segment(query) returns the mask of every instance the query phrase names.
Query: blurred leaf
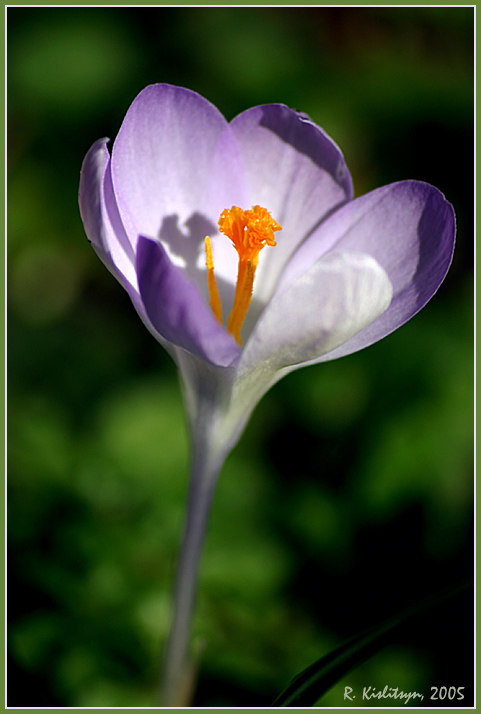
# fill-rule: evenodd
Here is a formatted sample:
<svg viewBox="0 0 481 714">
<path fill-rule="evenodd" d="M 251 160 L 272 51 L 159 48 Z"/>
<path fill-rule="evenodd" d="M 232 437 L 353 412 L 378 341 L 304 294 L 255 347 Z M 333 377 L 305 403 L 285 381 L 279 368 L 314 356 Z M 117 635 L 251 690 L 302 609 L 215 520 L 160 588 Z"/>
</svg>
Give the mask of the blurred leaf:
<svg viewBox="0 0 481 714">
<path fill-rule="evenodd" d="M 396 629 L 410 619 L 441 603 L 447 599 L 453 597 L 466 590 L 470 587 L 469 583 L 454 586 L 442 592 L 432 596 L 420 602 L 381 625 L 353 638 L 316 662 L 295 677 L 290 684 L 273 703 L 272 707 L 305 706 L 312 706 L 338 681 L 353 669 L 371 657 L 388 644 Z"/>
<path fill-rule="evenodd" d="M 10 58 L 10 81 L 11 97 L 18 102 L 30 104 L 29 109 L 52 115 L 48 119 L 71 119 L 78 113 L 84 120 L 86 114 L 96 110 L 118 90 L 138 68 L 139 57 L 128 26 L 92 9 L 97 15 L 95 22 L 91 13 L 80 8 L 60 9 L 55 11 L 23 13 L 17 9 L 10 13 L 10 18 L 25 17 L 20 30 L 15 33 L 9 46 Z"/>
</svg>

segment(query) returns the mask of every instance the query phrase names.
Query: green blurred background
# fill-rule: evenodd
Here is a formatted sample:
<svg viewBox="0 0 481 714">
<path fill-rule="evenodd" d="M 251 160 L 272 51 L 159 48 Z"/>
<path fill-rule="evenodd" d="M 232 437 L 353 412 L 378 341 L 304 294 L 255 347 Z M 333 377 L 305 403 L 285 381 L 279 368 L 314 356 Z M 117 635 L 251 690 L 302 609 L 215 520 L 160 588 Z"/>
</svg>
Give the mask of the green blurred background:
<svg viewBox="0 0 481 714">
<path fill-rule="evenodd" d="M 410 178 L 434 183 L 456 207 L 458 239 L 453 267 L 436 297 L 415 319 L 382 342 L 354 356 L 296 372 L 277 385 L 258 406 L 243 437 L 224 467 L 214 504 L 203 560 L 194 641 L 202 655 L 195 706 L 268 706 L 293 675 L 347 638 L 425 595 L 466 576 L 472 570 L 473 364 L 473 8 L 466 8 L 8 8 L 9 202 L 8 206 L 9 584 L 9 705 L 14 706 L 155 706 L 160 653 L 167 631 L 170 593 L 186 498 L 188 451 L 181 399 L 174 365 L 141 324 L 126 294 L 100 263 L 85 238 L 76 203 L 82 157 L 97 138 L 115 135 L 131 101 L 147 83 L 168 82 L 198 90 L 229 118 L 256 103 L 281 102 L 310 114 L 342 146 L 358 196 L 385 183 Z M 445 705 L 467 706 L 472 703 L 472 620 L 469 596 L 442 606 L 403 630 L 388 649 L 354 672 L 320 701 L 321 706 L 343 706 L 343 686 L 396 687 L 425 694 L 423 706 L 441 706 L 429 699 L 431 686 L 465 686 L 465 700 Z"/>
</svg>

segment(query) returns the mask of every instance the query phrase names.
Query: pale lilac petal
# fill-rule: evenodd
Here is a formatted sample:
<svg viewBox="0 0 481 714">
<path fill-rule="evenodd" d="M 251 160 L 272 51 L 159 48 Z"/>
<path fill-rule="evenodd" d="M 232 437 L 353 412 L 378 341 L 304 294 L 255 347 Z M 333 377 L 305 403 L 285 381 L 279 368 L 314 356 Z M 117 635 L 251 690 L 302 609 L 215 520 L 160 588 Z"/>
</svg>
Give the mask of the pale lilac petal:
<svg viewBox="0 0 481 714">
<path fill-rule="evenodd" d="M 110 158 L 106 145 L 109 139 L 101 139 L 92 146 L 83 163 L 79 191 L 79 206 L 87 237 L 98 255 L 110 271 L 127 291 L 136 310 L 149 331 L 169 352 L 175 360 L 175 352 L 155 329 L 148 317 L 140 296 L 135 268 L 135 257 L 120 219 L 112 189 L 110 170 Z"/>
<path fill-rule="evenodd" d="M 232 337 L 219 325 L 198 289 L 177 266 L 173 265 L 162 245 L 140 235 L 137 252 L 137 271 L 141 297 L 150 321 L 164 339 L 217 366 L 226 367 L 233 365 L 239 357 L 240 349 Z"/>
<path fill-rule="evenodd" d="M 193 91 L 163 84 L 149 86 L 140 93 L 129 109 L 114 144 L 112 155 L 112 172 L 114 189 L 123 222 L 134 247 L 140 234 L 162 240 L 171 257 L 178 257 L 180 266 L 189 263 L 195 266 L 206 232 L 215 232 L 217 221 L 226 200 L 244 200 L 243 185 L 243 172 L 236 143 L 223 116 L 213 105 Z"/>
<path fill-rule="evenodd" d="M 323 356 L 322 361 L 336 358 L 363 348 L 385 336 L 408 320 L 428 302 L 443 280 L 451 262 L 455 237 L 455 220 L 453 208 L 436 188 L 422 182 L 406 181 L 383 187 L 353 201 L 336 212 L 297 252 L 286 269 L 279 284 L 280 290 L 322 255 L 331 250 L 342 251 L 358 250 L 373 256 L 386 271 L 393 286 L 393 299 L 388 310 L 364 330 L 328 355 Z"/>
<path fill-rule="evenodd" d="M 277 245 L 271 252 L 262 251 L 256 278 L 255 294 L 257 298 L 264 301 L 270 297 L 282 269 L 295 249 L 328 214 L 352 197 L 352 181 L 340 150 L 321 128 L 314 124 L 308 117 L 282 105 L 265 105 L 250 109 L 238 116 L 230 123 L 242 153 L 248 182 L 249 205 L 260 204 L 270 211 L 274 219 L 282 225 L 283 231 L 276 235 Z"/>
<path fill-rule="evenodd" d="M 388 308 L 392 295 L 392 286 L 386 273 L 372 257 L 358 253 L 333 253 L 318 260 L 311 268 L 274 296 L 263 312 L 247 342 L 239 367 L 240 374 L 255 370 L 257 365 L 261 365 L 266 377 L 274 372 L 314 361 L 338 347 L 368 325 Z"/>
<path fill-rule="evenodd" d="M 110 170 L 110 156 L 106 145 L 109 140 L 105 138 L 98 141 L 93 145 L 87 154 L 82 165 L 79 194 L 79 206 L 87 237 L 99 256 L 112 273 L 126 286 L 130 286 L 137 290 L 137 280 L 135 272 L 135 257 L 119 216 L 112 185 Z"/>
</svg>

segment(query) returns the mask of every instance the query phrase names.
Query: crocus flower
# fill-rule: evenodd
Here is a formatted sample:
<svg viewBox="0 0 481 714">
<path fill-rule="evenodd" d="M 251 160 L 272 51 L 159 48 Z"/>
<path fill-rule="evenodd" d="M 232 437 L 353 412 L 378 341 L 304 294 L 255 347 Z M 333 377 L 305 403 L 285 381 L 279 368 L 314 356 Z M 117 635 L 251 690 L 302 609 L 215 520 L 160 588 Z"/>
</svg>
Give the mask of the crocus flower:
<svg viewBox="0 0 481 714">
<path fill-rule="evenodd" d="M 278 103 L 250 108 L 228 123 L 213 105 L 193 91 L 160 83 L 145 88 L 131 104 L 109 155 L 106 138 L 95 142 L 83 162 L 80 187 L 80 210 L 88 238 L 101 259 L 128 292 L 142 321 L 179 365 L 193 447 L 192 490 L 186 537 L 184 577 L 177 592 L 189 590 L 187 571 L 195 571 L 204 519 L 196 516 L 199 500 L 209 501 L 215 477 L 260 397 L 279 379 L 294 369 L 347 355 L 378 341 L 411 318 L 435 294 L 451 263 L 455 233 L 454 210 L 437 189 L 425 183 L 408 180 L 386 186 L 353 200 L 352 180 L 339 148 L 309 117 Z M 188 602 L 178 608 L 186 612 L 192 605 L 193 594 Z M 184 657 L 178 646 L 178 667 Z"/>
</svg>

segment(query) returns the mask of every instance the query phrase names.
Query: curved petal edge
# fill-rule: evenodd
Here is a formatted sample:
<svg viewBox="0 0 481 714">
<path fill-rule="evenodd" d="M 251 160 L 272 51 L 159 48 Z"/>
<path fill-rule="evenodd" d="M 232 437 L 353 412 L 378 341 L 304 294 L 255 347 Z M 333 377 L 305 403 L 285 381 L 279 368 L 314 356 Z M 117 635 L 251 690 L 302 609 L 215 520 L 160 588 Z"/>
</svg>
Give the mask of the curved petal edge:
<svg viewBox="0 0 481 714">
<path fill-rule="evenodd" d="M 230 367 L 239 359 L 240 349 L 233 339 L 216 320 L 198 289 L 168 257 L 163 245 L 153 240 L 140 235 L 137 250 L 137 272 L 141 297 L 147 314 L 152 324 L 164 339 L 218 367 Z"/>
</svg>

